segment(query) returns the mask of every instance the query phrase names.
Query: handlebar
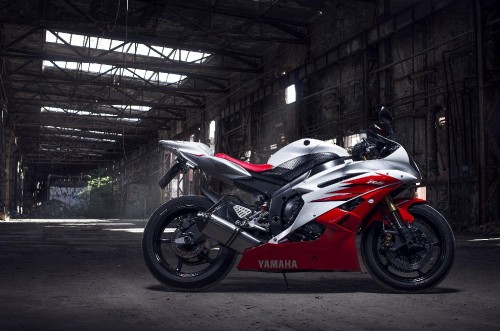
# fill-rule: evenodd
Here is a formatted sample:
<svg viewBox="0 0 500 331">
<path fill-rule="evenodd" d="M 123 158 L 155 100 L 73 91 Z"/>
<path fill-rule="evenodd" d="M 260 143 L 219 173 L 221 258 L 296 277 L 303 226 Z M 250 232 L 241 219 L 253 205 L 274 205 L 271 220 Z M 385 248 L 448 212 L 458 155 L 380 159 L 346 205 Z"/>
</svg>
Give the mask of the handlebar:
<svg viewBox="0 0 500 331">
<path fill-rule="evenodd" d="M 360 132 L 361 141 L 352 147 L 352 154 L 353 160 L 357 161 L 362 160 L 370 160 L 383 158 L 389 155 L 397 149 L 400 145 L 394 141 L 380 135 L 370 130 Z"/>
</svg>

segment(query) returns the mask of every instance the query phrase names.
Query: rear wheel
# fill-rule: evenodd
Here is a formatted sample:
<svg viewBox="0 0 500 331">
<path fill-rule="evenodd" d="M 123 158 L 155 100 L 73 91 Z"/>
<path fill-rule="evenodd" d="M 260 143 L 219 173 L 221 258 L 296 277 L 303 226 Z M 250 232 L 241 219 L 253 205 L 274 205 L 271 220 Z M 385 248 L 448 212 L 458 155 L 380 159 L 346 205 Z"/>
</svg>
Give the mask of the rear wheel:
<svg viewBox="0 0 500 331">
<path fill-rule="evenodd" d="M 215 285 L 231 270 L 237 254 L 232 250 L 222 246 L 217 242 L 203 235 L 200 230 L 202 222 L 197 216 L 198 212 L 207 210 L 213 205 L 207 198 L 196 196 L 186 196 L 171 200 L 156 210 L 150 218 L 145 228 L 142 243 L 143 255 L 147 266 L 154 276 L 163 284 L 173 289 L 183 291 L 200 291 Z"/>
<path fill-rule="evenodd" d="M 393 290 L 400 292 L 422 292 L 432 288 L 441 282 L 448 274 L 452 266 L 454 259 L 455 243 L 453 233 L 449 225 L 442 215 L 428 205 L 423 204 L 410 207 L 409 212 L 416 218 L 411 225 L 411 229 L 415 237 L 415 246 L 410 248 L 404 246 L 394 251 L 393 247 L 397 239 L 390 227 L 379 222 L 374 223 L 363 233 L 361 247 L 364 264 L 370 274 L 381 284 Z"/>
</svg>

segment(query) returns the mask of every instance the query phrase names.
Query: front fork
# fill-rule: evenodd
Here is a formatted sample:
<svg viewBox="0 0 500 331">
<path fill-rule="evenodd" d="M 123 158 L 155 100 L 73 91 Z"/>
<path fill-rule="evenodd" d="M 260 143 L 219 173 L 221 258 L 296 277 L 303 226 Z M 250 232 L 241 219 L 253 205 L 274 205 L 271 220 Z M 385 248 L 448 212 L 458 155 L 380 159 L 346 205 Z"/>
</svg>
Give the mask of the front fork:
<svg viewBox="0 0 500 331">
<path fill-rule="evenodd" d="M 388 218 L 391 225 L 395 228 L 402 239 L 401 246 L 405 245 L 409 248 L 415 246 L 415 237 L 413 233 L 410 228 L 410 226 L 405 223 L 400 213 L 393 200 L 391 196 L 387 196 L 383 199 L 385 203 L 390 215 Z M 390 237 L 386 236 L 386 241 L 390 241 Z M 393 249 L 397 249 L 400 247 L 393 247 Z"/>
</svg>

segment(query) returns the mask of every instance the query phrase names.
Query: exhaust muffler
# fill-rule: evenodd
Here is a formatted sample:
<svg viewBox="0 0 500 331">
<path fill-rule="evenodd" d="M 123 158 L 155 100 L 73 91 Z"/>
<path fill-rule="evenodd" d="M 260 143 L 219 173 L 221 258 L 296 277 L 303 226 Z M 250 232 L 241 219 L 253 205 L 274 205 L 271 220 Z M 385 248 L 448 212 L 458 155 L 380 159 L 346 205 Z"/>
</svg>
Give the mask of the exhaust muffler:
<svg viewBox="0 0 500 331">
<path fill-rule="evenodd" d="M 211 238 L 216 240 L 224 246 L 228 247 L 240 253 L 242 253 L 248 248 L 261 244 L 263 242 L 249 234 L 239 227 L 218 216 L 211 214 L 200 212 L 197 216 L 203 217 L 207 222 L 201 232 Z"/>
</svg>

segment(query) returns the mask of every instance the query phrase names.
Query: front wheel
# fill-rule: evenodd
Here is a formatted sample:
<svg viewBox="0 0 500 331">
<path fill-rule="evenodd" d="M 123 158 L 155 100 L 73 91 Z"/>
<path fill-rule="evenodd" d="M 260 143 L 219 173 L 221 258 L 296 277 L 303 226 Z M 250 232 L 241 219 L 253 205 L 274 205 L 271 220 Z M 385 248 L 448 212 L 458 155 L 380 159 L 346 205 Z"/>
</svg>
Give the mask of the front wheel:
<svg viewBox="0 0 500 331">
<path fill-rule="evenodd" d="M 422 204 L 410 207 L 409 211 L 414 217 L 414 221 L 411 225 L 411 230 L 415 236 L 416 246 L 409 248 L 404 246 L 396 250 L 393 249 L 394 238 L 391 234 L 395 233 L 389 226 L 379 222 L 374 223 L 362 234 L 361 250 L 364 263 L 367 270 L 379 283 L 395 291 L 409 293 L 423 292 L 432 288 L 441 282 L 448 274 L 454 261 L 455 243 L 453 233 L 448 223 L 441 214 L 428 205 Z"/>
<path fill-rule="evenodd" d="M 161 283 L 173 289 L 183 291 L 200 291 L 215 285 L 231 270 L 237 254 L 232 250 L 222 246 L 217 242 L 203 235 L 200 230 L 204 224 L 197 216 L 198 212 L 207 210 L 213 205 L 208 199 L 198 196 L 184 196 L 169 201 L 157 209 L 150 218 L 144 230 L 142 242 L 143 256 L 150 271 Z"/>
</svg>

